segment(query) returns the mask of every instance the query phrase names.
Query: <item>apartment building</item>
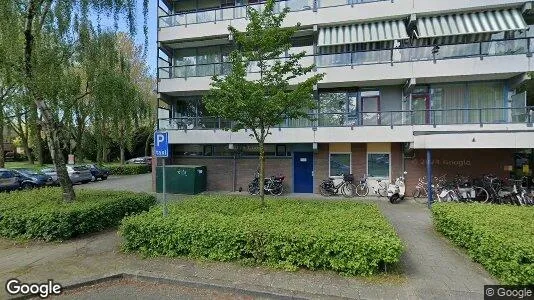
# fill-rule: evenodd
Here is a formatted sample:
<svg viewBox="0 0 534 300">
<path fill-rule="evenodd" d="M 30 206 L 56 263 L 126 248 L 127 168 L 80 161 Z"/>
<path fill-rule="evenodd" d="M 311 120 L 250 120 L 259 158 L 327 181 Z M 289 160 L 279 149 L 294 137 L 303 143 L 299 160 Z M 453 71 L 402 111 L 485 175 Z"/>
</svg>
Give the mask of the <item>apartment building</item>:
<svg viewBox="0 0 534 300">
<path fill-rule="evenodd" d="M 322 179 L 350 172 L 357 178 L 368 175 L 373 183 L 378 179 L 393 180 L 407 170 L 407 185 L 409 189 L 431 168 L 435 176 L 463 174 L 474 176 L 491 173 L 504 177 L 511 175 L 532 175 L 534 142 L 533 107 L 527 106 L 525 93 L 518 92 L 520 85 L 530 79 L 528 73 L 534 70 L 534 29 L 528 30 L 534 20 L 533 4 L 527 1 L 501 0 L 285 0 L 276 2 L 276 9 L 291 8 L 285 22 L 289 26 L 300 22 L 301 29 L 294 38 L 292 51 L 307 51 L 302 64 L 316 64 L 315 71 L 326 74 L 314 91 L 318 108 L 310 113 L 314 120 L 287 120 L 272 130 L 267 142 L 266 175 L 284 174 L 289 192 L 314 193 Z M 234 132 L 226 131 L 232 121 L 210 116 L 202 102 L 202 97 L 210 88 L 211 75 L 229 73 L 228 55 L 232 49 L 232 38 L 228 33 L 228 24 L 244 31 L 247 21 L 247 6 L 261 9 L 264 4 L 257 0 L 160 0 L 158 30 L 158 129 L 169 132 L 172 155 L 166 163 L 207 165 L 209 190 L 229 191 L 246 189 L 257 167 L 257 144 L 247 131 Z"/>
</svg>

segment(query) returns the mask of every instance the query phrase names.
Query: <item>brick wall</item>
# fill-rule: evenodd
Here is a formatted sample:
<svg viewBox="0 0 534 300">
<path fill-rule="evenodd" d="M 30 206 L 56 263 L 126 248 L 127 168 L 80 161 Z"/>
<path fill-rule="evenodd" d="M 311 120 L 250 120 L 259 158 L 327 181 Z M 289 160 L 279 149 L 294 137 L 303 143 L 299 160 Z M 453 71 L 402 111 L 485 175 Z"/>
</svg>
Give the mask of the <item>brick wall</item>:
<svg viewBox="0 0 534 300">
<path fill-rule="evenodd" d="M 329 176 L 329 144 L 318 144 L 318 151 L 314 155 L 314 166 L 315 170 L 314 175 L 314 193 L 319 193 L 319 186 L 321 182 Z"/>
<path fill-rule="evenodd" d="M 284 190 L 287 192 L 292 192 L 293 190 L 292 186 L 293 182 L 292 169 L 292 156 L 287 158 L 266 158 L 265 163 L 265 173 L 266 177 L 274 175 L 280 175 L 285 176 L 284 183 Z M 241 158 L 237 160 L 237 182 L 236 191 L 241 187 L 246 192 L 249 184 L 252 179 L 259 165 L 259 161 L 258 158 Z"/>
<path fill-rule="evenodd" d="M 208 191 L 233 191 L 234 169 L 234 162 L 233 158 L 187 157 L 173 157 L 172 164 L 195 165 L 203 165 L 207 167 L 207 187 Z M 238 158 L 236 161 L 236 191 L 241 187 L 246 193 L 249 182 L 251 181 L 258 166 L 259 162 L 257 158 Z M 280 174 L 285 176 L 285 190 L 291 192 L 292 190 L 292 165 L 291 167 L 292 157 L 286 158 L 267 158 L 265 162 L 266 164 L 266 176 L 276 175 Z"/>
<path fill-rule="evenodd" d="M 439 176 L 446 174 L 449 180 L 453 178 L 456 174 L 466 175 L 475 178 L 487 173 L 492 173 L 500 177 L 508 177 L 509 172 L 504 170 L 505 165 L 513 165 L 513 149 L 465 149 L 443 150 L 432 150 L 433 166 L 433 176 Z M 411 195 L 412 190 L 414 189 L 420 177 L 426 176 L 426 150 L 416 150 L 414 159 L 405 159 L 405 164 L 407 172 L 407 183 L 408 195 Z"/>
<path fill-rule="evenodd" d="M 396 178 L 397 178 L 402 175 L 403 170 L 402 167 L 403 152 L 402 145 L 401 143 L 391 143 L 391 156 L 390 160 L 391 166 L 391 181 L 394 182 Z"/>
<path fill-rule="evenodd" d="M 351 144 L 352 160 L 352 173 L 356 181 L 364 177 L 367 172 L 366 167 L 367 161 L 366 163 L 367 157 L 367 145 L 364 143 Z"/>
</svg>

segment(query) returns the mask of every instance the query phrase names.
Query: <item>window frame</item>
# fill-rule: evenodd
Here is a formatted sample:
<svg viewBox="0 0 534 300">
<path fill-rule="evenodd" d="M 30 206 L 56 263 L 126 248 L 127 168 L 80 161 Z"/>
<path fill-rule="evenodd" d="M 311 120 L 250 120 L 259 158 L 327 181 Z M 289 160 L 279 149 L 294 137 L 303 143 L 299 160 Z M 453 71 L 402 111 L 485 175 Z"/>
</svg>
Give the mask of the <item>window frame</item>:
<svg viewBox="0 0 534 300">
<path fill-rule="evenodd" d="M 383 152 L 378 151 L 374 151 L 372 152 L 367 152 L 366 157 L 366 171 L 367 177 L 374 179 L 382 179 L 391 180 L 392 165 L 391 161 L 392 155 L 391 156 L 391 151 L 389 152 L 381 151 Z M 387 154 L 389 159 L 387 160 L 389 161 L 388 166 L 388 177 L 371 176 L 371 175 L 369 172 L 369 156 L 373 154 Z"/>
<path fill-rule="evenodd" d="M 348 154 L 349 156 L 349 170 L 351 175 L 352 173 L 352 152 L 329 152 L 328 159 L 329 163 L 328 164 L 329 173 L 328 173 L 330 178 L 343 178 L 343 175 L 332 175 L 331 172 L 331 158 L 332 154 Z"/>
</svg>

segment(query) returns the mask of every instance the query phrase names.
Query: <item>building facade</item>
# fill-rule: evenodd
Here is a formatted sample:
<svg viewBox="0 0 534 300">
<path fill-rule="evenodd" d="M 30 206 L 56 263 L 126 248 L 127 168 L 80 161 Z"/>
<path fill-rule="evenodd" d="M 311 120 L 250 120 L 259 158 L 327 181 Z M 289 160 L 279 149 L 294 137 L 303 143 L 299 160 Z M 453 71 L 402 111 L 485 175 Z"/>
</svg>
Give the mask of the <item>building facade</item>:
<svg viewBox="0 0 534 300">
<path fill-rule="evenodd" d="M 285 22 L 289 25 L 301 24 L 301 29 L 294 38 L 291 51 L 308 53 L 301 63 L 317 65 L 314 72 L 325 73 L 324 78 L 314 90 L 318 108 L 310 112 L 313 120 L 287 120 L 271 131 L 266 148 L 266 175 L 285 175 L 288 191 L 299 193 L 314 193 L 323 179 L 351 172 L 356 178 L 368 176 L 371 181 L 393 180 L 407 170 L 407 187 L 412 189 L 431 165 L 435 176 L 447 174 L 451 177 L 459 173 L 472 176 L 492 173 L 502 177 L 532 175 L 534 142 L 533 107 L 527 106 L 525 93 L 520 93 L 519 86 L 530 79 L 528 73 L 534 70 L 534 29 L 529 30 L 533 12 L 532 2 L 509 0 L 285 0 L 276 2 L 276 9 L 291 8 Z M 202 97 L 210 88 L 211 75 L 229 73 L 228 55 L 232 50 L 232 42 L 227 29 L 229 24 L 243 31 L 247 23 L 247 6 L 261 9 L 264 4 L 257 0 L 160 0 L 158 12 L 158 129 L 169 132 L 172 154 L 166 163 L 207 165 L 208 189 L 226 191 L 245 190 L 257 167 L 257 144 L 247 131 L 233 132 L 223 130 L 231 126 L 232 121 L 210 116 L 202 102 Z M 254 66 L 250 66 L 250 77 L 255 76 Z"/>
</svg>

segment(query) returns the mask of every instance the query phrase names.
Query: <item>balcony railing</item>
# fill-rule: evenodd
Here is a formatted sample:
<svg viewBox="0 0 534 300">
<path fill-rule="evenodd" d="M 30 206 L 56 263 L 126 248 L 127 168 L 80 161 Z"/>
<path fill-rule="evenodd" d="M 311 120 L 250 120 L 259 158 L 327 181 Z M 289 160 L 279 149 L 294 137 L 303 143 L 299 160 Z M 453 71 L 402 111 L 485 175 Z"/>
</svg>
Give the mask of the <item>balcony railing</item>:
<svg viewBox="0 0 534 300">
<path fill-rule="evenodd" d="M 344 66 L 355 66 L 375 64 L 391 64 L 407 62 L 440 60 L 475 57 L 485 58 L 483 57 L 524 54 L 531 55 L 534 48 L 534 38 L 517 38 L 519 39 L 501 40 L 497 40 L 485 42 L 434 46 L 413 47 L 397 48 L 385 50 L 340 53 L 332 54 L 310 55 L 318 68 L 324 68 Z M 230 73 L 231 67 L 227 61 L 222 63 L 200 64 L 169 67 L 160 67 L 158 73 L 159 79 L 198 77 L 202 77 L 216 75 L 224 75 Z M 250 65 L 249 72 L 254 73 L 256 66 Z"/>
<path fill-rule="evenodd" d="M 214 23 L 220 21 L 247 18 L 247 10 L 249 7 L 260 11 L 264 9 L 265 3 L 256 4 L 243 5 L 220 8 L 212 8 L 200 10 L 192 12 L 187 12 L 164 16 L 159 17 L 159 28 L 178 26 L 185 26 L 193 24 L 209 23 L 210 22 Z M 275 3 L 274 13 L 278 13 L 287 7 L 292 12 L 308 10 L 317 10 L 321 8 L 340 6 L 352 6 L 358 4 L 372 2 L 387 1 L 389 0 L 323 0 L 315 2 L 314 0 L 280 0 Z"/>
<path fill-rule="evenodd" d="M 390 126 L 435 125 L 481 124 L 531 124 L 534 120 L 534 105 L 516 108 L 462 108 L 446 109 L 412 110 L 359 112 L 351 114 L 343 113 L 328 113 L 310 114 L 308 119 L 289 119 L 275 127 L 280 128 L 299 128 L 334 127 Z M 228 129 L 232 128 L 232 122 L 218 117 L 182 117 L 178 118 L 159 119 L 159 129 L 166 130 L 177 130 Z"/>
</svg>

